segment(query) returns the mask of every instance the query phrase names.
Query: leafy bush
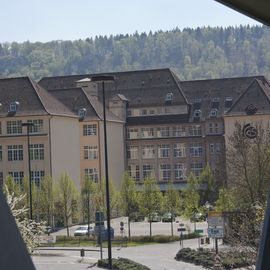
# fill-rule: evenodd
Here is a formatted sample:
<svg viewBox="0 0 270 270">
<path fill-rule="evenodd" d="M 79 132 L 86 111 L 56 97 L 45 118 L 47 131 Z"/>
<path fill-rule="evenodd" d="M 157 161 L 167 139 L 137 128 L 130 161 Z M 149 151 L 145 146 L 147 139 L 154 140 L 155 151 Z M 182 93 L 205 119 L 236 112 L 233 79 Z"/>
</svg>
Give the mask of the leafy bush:
<svg viewBox="0 0 270 270">
<path fill-rule="evenodd" d="M 215 262 L 215 254 L 211 251 L 207 249 L 203 249 L 201 248 L 197 250 L 196 250 L 189 248 L 182 248 L 176 255 L 175 259 L 179 261 L 183 261 L 188 263 L 192 263 L 197 265 L 201 265 L 206 268 L 210 268 L 210 269 L 214 266 Z M 222 265 L 225 269 L 231 269 L 245 267 L 249 265 L 247 261 L 248 254 L 244 252 L 238 251 L 232 250 L 234 251 L 221 252 L 219 253 Z"/>
<path fill-rule="evenodd" d="M 118 270 L 151 270 L 148 267 L 125 258 L 120 258 L 116 259 L 112 259 L 112 265 L 113 269 Z M 107 268 L 108 268 L 108 259 L 104 259 L 102 260 L 98 260 L 98 267 Z"/>
</svg>

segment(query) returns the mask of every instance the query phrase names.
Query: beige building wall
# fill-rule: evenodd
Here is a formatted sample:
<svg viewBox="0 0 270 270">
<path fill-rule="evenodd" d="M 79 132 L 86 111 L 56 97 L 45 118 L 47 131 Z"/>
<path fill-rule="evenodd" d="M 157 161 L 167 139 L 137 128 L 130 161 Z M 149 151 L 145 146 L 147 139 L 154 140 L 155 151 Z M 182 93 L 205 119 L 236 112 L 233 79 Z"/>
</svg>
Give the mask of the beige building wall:
<svg viewBox="0 0 270 270">
<path fill-rule="evenodd" d="M 109 177 L 113 182 L 116 186 L 117 189 L 120 189 L 121 182 L 122 178 L 125 168 L 125 161 L 124 138 L 124 122 L 117 122 L 107 121 L 107 136 L 108 158 L 108 163 Z M 99 122 L 100 136 L 100 142 L 101 164 L 101 179 L 105 179 L 105 173 L 104 166 L 105 168 L 104 145 L 104 135 L 103 122 L 101 121 Z"/>
<path fill-rule="evenodd" d="M 99 130 L 98 125 L 99 127 L 99 122 L 97 121 L 84 121 L 80 123 L 80 164 L 81 182 L 84 178 L 85 174 L 85 169 L 96 168 L 98 172 L 99 176 L 101 171 L 100 162 L 100 145 Z M 97 159 L 85 159 L 84 156 L 84 146 L 96 146 L 97 148 Z M 83 133 L 83 129 L 85 125 L 96 125 L 96 135 L 88 136 L 84 136 Z"/>
<path fill-rule="evenodd" d="M 51 157 L 52 171 L 52 176 L 55 181 L 60 177 L 62 173 L 66 172 L 72 179 L 79 188 L 80 184 L 80 160 L 79 127 L 79 122 L 77 118 L 67 117 L 53 116 L 50 120 Z"/>
<path fill-rule="evenodd" d="M 245 115 L 239 116 L 241 115 L 225 116 L 224 118 L 225 138 L 225 143 L 227 147 L 229 142 L 229 137 L 232 136 L 235 129 L 235 123 L 238 122 L 242 124 L 247 123 L 255 124 L 261 122 L 265 128 L 270 124 L 270 115 L 254 114 L 256 115 Z"/>
<path fill-rule="evenodd" d="M 42 129 L 38 132 L 29 134 L 29 144 L 44 144 L 44 160 L 31 160 L 31 171 L 44 171 L 45 175 L 50 175 L 50 158 L 49 135 L 48 137 L 49 130 L 48 126 L 49 118 L 48 116 L 30 116 L 28 117 L 10 117 L 1 119 L 1 127 L 2 131 L 0 137 L 0 144 L 2 148 L 2 159 L 0 162 L 0 170 L 3 174 L 4 179 L 8 174 L 10 172 L 24 172 L 24 176 L 28 176 L 28 150 L 27 131 L 27 127 L 22 127 L 22 134 L 7 134 L 7 121 L 19 121 L 26 122 L 29 120 L 43 120 L 43 125 Z M 8 145 L 23 145 L 23 160 L 13 161 L 8 161 Z"/>
</svg>

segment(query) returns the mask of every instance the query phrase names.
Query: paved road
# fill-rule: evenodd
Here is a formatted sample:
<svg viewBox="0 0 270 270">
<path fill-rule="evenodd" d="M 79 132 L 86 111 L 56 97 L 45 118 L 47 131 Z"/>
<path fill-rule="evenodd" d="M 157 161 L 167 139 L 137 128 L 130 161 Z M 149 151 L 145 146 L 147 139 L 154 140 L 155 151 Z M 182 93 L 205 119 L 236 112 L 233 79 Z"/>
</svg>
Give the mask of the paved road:
<svg viewBox="0 0 270 270">
<path fill-rule="evenodd" d="M 146 265 L 153 270 L 202 270 L 202 267 L 173 260 L 175 255 L 179 249 L 179 242 L 174 243 L 149 245 L 124 248 L 113 248 L 112 251 L 113 257 L 123 257 L 128 258 Z M 96 262 L 100 257 L 100 252 L 86 252 L 86 256 L 84 262 L 80 263 L 79 251 L 75 252 L 66 250 L 62 251 L 58 251 L 40 251 L 40 256 L 33 256 L 33 260 L 37 270 L 77 270 L 90 269 L 89 266 Z M 198 242 L 196 238 L 192 240 L 186 240 L 183 245 L 195 248 L 198 248 Z M 107 249 L 104 249 L 104 257 L 107 258 Z M 206 247 L 212 248 L 212 243 Z M 100 269 L 96 267 L 91 267 L 91 269 Z M 93 249 L 93 246 L 88 248 Z"/>
</svg>

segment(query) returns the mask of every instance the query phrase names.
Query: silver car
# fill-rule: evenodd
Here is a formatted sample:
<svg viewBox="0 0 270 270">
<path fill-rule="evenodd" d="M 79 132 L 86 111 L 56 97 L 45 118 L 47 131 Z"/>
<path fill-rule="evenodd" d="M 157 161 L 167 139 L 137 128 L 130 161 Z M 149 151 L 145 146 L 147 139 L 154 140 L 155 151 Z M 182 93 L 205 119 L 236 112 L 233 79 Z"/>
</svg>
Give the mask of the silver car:
<svg viewBox="0 0 270 270">
<path fill-rule="evenodd" d="M 94 231 L 93 227 L 89 226 L 89 232 L 88 229 L 88 225 L 84 225 L 86 226 L 81 226 L 76 229 L 74 233 L 74 236 L 84 236 L 91 235 L 95 232 Z"/>
</svg>

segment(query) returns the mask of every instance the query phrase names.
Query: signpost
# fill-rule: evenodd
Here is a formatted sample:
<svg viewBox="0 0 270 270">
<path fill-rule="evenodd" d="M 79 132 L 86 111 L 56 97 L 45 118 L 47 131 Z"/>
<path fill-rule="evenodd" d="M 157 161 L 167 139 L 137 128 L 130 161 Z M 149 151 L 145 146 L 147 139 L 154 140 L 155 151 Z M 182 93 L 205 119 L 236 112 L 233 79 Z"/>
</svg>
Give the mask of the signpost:
<svg viewBox="0 0 270 270">
<path fill-rule="evenodd" d="M 207 223 L 208 221 L 208 226 L 207 233 L 208 231 L 208 236 L 214 239 L 215 239 L 215 246 L 216 254 L 218 254 L 218 239 L 223 238 L 224 236 L 224 221 L 223 217 L 222 212 L 216 211 L 209 211 L 208 214 Z"/>
<path fill-rule="evenodd" d="M 180 232 L 180 247 L 183 248 L 183 232 L 186 231 L 186 228 L 184 228 L 184 224 L 182 223 L 180 223 L 179 225 L 179 229 L 178 227 L 177 231 Z"/>
</svg>

